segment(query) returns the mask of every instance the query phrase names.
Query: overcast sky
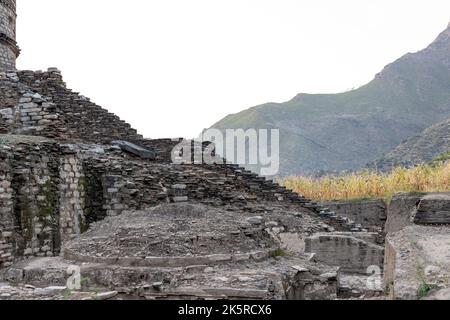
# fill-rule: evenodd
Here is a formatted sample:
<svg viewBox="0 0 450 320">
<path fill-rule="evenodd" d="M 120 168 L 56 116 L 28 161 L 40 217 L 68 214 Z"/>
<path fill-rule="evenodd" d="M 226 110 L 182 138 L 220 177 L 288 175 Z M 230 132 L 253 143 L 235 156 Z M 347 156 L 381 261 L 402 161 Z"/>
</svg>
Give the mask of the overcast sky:
<svg viewBox="0 0 450 320">
<path fill-rule="evenodd" d="M 193 137 L 225 116 L 265 102 L 282 102 L 290 99 L 298 93 L 327 93 L 344 91 L 367 83 L 386 65 L 406 53 L 418 51 L 431 43 L 450 21 L 450 0 L 193 0 L 18 0 L 18 41 L 23 53 L 18 61 L 18 69 L 44 70 L 48 67 L 59 67 L 68 86 L 120 116 L 147 137 Z"/>
</svg>

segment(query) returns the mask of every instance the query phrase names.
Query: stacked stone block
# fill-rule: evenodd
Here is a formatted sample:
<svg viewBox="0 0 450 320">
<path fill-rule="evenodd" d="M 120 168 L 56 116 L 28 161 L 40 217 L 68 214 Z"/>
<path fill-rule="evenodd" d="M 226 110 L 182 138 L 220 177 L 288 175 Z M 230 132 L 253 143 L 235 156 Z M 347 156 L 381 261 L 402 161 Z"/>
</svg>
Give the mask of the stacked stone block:
<svg viewBox="0 0 450 320">
<path fill-rule="evenodd" d="M 13 160 L 11 164 L 12 174 L 12 179 L 11 183 L 14 194 L 13 212 L 14 218 L 15 256 L 51 256 L 60 251 L 59 218 L 59 200 L 58 196 L 59 176 L 59 159 L 57 155 L 58 147 L 53 144 L 32 145 L 28 144 L 19 144 L 14 147 Z"/>
<path fill-rule="evenodd" d="M 13 255 L 13 229 L 14 231 L 13 222 L 13 214 L 12 210 L 13 206 L 13 192 L 11 186 L 11 179 L 10 156 L 6 150 L 0 150 L 0 268 L 10 266 L 14 258 Z"/>
<path fill-rule="evenodd" d="M 56 105 L 36 92 L 33 91 L 24 85 L 19 83 L 16 72 L 4 73 L 0 78 L 0 87 L 1 93 L 0 104 L 0 130 L 4 133 L 36 135 L 54 138 L 60 138 L 64 137 L 64 119 L 58 111 Z"/>
<path fill-rule="evenodd" d="M 84 195 L 81 180 L 81 167 L 74 154 L 67 154 L 60 145 L 52 142 L 35 143 L 23 142 L 17 136 L 16 143 L 2 144 L 0 154 L 0 267 L 10 266 L 14 260 L 30 257 L 41 257 L 58 255 L 63 242 L 71 239 L 73 235 L 79 234 L 81 229 L 80 222 L 83 218 L 82 207 Z"/>
<path fill-rule="evenodd" d="M 63 154 L 60 161 L 60 176 L 61 182 L 59 186 L 59 191 L 60 205 L 59 209 L 60 213 L 60 230 L 62 241 L 63 243 L 78 235 L 83 231 L 85 224 L 85 218 L 83 213 L 84 197 L 84 188 L 83 184 L 84 174 L 82 168 L 82 163 L 75 152 L 68 150 L 63 150 Z"/>
<path fill-rule="evenodd" d="M 1 0 L 0 3 L 0 71 L 8 71 L 15 70 L 16 59 L 20 53 L 20 50 L 17 45 L 16 40 L 16 0 Z"/>
<path fill-rule="evenodd" d="M 87 98 L 67 88 L 63 80 L 60 72 L 56 69 L 50 69 L 46 72 L 21 71 L 17 73 L 22 83 L 27 85 L 34 91 L 49 98 L 57 107 L 58 111 L 64 115 L 65 122 L 63 126 L 64 130 L 67 134 L 67 139 L 73 141 L 81 141 L 103 143 L 109 143 L 114 140 L 127 140 L 133 142 L 142 140 L 142 136 L 137 134 L 136 130 L 116 115 L 111 113 L 97 105 L 93 103 Z"/>
</svg>

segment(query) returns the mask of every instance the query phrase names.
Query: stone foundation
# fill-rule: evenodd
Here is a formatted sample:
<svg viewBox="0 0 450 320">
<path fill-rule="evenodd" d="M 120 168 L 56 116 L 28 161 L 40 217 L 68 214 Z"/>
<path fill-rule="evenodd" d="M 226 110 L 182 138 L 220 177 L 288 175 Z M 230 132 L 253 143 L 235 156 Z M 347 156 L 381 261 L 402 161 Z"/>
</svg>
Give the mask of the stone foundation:
<svg viewBox="0 0 450 320">
<path fill-rule="evenodd" d="M 323 206 L 328 208 L 337 214 L 350 219 L 361 225 L 366 229 L 373 232 L 378 232 L 383 230 L 387 217 L 387 207 L 385 203 L 382 199 L 375 199 L 373 200 L 338 201 L 331 201 L 322 203 Z"/>
<path fill-rule="evenodd" d="M 374 266 L 379 267 L 382 271 L 384 258 L 384 247 L 377 243 L 378 234 L 372 233 L 329 233 L 319 234 L 306 238 L 306 252 L 315 254 L 315 259 L 328 265 L 340 266 L 342 272 L 362 274 L 367 274 L 369 267 Z"/>
</svg>

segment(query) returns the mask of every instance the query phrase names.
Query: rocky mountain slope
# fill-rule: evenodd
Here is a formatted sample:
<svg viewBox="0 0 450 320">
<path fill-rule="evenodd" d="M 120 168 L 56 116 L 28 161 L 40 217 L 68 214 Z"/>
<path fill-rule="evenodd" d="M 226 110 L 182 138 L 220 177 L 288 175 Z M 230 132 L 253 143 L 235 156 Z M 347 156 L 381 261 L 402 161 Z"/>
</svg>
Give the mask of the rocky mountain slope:
<svg viewBox="0 0 450 320">
<path fill-rule="evenodd" d="M 371 164 L 371 167 L 375 167 L 381 170 L 385 171 L 397 166 L 413 166 L 422 163 L 427 163 L 441 155 L 450 152 L 450 118 L 444 121 L 430 127 L 425 130 L 418 135 L 411 138 L 388 153 L 385 156 Z"/>
<path fill-rule="evenodd" d="M 379 158 L 409 138 L 417 135 L 425 129 L 450 117 L 450 24 L 430 46 L 420 52 L 407 54 L 388 66 L 368 84 L 356 90 L 338 94 L 299 94 L 290 101 L 283 103 L 270 103 L 254 107 L 236 114 L 229 115 L 217 123 L 213 127 L 218 129 L 237 128 L 280 128 L 281 174 L 313 174 L 323 171 L 327 172 L 358 169 Z"/>
</svg>

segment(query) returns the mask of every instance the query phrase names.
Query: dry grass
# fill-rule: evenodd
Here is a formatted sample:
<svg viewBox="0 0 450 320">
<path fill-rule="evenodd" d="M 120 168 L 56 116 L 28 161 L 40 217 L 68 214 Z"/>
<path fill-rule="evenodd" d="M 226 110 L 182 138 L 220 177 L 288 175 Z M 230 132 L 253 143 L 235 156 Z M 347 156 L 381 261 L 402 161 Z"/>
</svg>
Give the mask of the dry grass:
<svg viewBox="0 0 450 320">
<path fill-rule="evenodd" d="M 389 173 L 383 173 L 367 171 L 363 171 L 356 173 L 339 176 L 328 176 L 316 179 L 309 177 L 289 177 L 280 181 L 282 185 L 308 198 L 315 200 L 344 200 L 374 198 L 383 198 L 388 199 L 394 194 L 400 192 L 439 192 L 450 191 L 450 161 L 445 163 L 441 163 L 437 165 L 423 165 L 408 169 L 402 168 L 397 168 Z"/>
</svg>

